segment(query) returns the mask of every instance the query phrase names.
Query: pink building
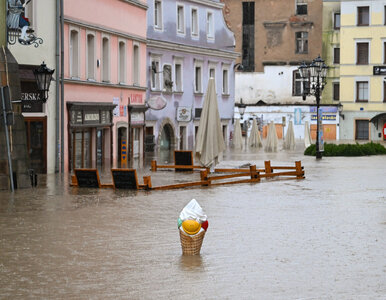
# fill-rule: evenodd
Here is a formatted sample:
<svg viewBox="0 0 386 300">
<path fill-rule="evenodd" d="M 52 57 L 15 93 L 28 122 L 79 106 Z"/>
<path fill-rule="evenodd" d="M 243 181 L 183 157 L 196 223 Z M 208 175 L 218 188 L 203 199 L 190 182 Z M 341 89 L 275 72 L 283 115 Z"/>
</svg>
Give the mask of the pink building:
<svg viewBox="0 0 386 300">
<path fill-rule="evenodd" d="M 64 5 L 64 99 L 65 103 L 64 122 L 64 171 L 71 171 L 75 168 L 95 168 L 107 170 L 111 167 L 122 167 L 132 165 L 134 160 L 143 157 L 144 147 L 146 72 L 146 14 L 147 6 L 145 0 L 65 0 Z"/>
</svg>

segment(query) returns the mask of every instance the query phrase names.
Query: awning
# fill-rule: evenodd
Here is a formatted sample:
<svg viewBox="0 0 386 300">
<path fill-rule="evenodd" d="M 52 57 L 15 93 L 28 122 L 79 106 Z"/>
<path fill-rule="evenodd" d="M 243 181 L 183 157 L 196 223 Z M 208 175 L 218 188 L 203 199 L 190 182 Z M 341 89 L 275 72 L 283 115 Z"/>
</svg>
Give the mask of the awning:
<svg viewBox="0 0 386 300">
<path fill-rule="evenodd" d="M 386 113 L 381 113 L 377 115 L 370 119 L 370 122 L 372 122 L 378 131 L 378 125 L 379 121 L 384 120 L 386 120 Z"/>
</svg>

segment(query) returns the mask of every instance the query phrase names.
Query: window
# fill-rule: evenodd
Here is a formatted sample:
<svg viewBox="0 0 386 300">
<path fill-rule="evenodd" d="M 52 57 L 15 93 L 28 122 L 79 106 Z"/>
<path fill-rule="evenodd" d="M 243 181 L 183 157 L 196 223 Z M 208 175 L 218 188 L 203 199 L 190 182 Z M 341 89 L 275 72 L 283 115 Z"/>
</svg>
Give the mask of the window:
<svg viewBox="0 0 386 300">
<path fill-rule="evenodd" d="M 173 83 L 172 78 L 172 73 L 171 66 L 169 65 L 164 65 L 163 70 L 163 91 L 170 92 L 172 92 Z"/>
<path fill-rule="evenodd" d="M 384 81 L 383 84 L 383 102 L 386 102 L 386 81 Z"/>
<path fill-rule="evenodd" d="M 214 24 L 213 13 L 211 12 L 207 12 L 207 38 L 210 39 L 214 39 Z"/>
<path fill-rule="evenodd" d="M 339 94 L 340 92 L 340 83 L 338 82 L 334 82 L 333 85 L 333 100 L 338 101 L 340 98 Z"/>
<path fill-rule="evenodd" d="M 334 13 L 334 29 L 340 29 L 340 12 L 336 13 Z"/>
<path fill-rule="evenodd" d="M 71 30 L 70 37 L 70 76 L 74 78 L 79 78 L 79 36 L 78 31 L 74 30 Z"/>
<path fill-rule="evenodd" d="M 192 8 L 191 13 L 191 35 L 195 37 L 198 37 L 199 30 L 198 23 L 198 10 L 196 8 Z"/>
<path fill-rule="evenodd" d="M 254 61 L 255 55 L 254 47 L 255 45 L 255 3 L 253 2 L 243 2 L 242 5 L 243 12 L 242 29 L 242 64 L 244 67 L 243 71 L 249 72 L 254 71 L 255 67 Z"/>
<path fill-rule="evenodd" d="M 182 63 L 178 62 L 176 62 L 175 65 L 175 76 L 174 80 L 175 86 L 175 91 L 180 92 L 182 91 Z"/>
<path fill-rule="evenodd" d="M 133 48 L 133 84 L 135 85 L 139 85 L 140 83 L 140 79 L 139 64 L 140 60 L 139 55 L 139 45 L 134 45 Z"/>
<path fill-rule="evenodd" d="M 386 26 L 386 6 L 384 6 L 384 23 Z"/>
<path fill-rule="evenodd" d="M 126 47 L 125 43 L 121 41 L 122 42 L 119 42 L 119 50 L 118 60 L 119 58 L 118 67 L 118 82 L 120 83 L 124 83 L 126 82 L 125 78 L 126 70 Z"/>
<path fill-rule="evenodd" d="M 162 29 L 162 2 L 159 0 L 155 0 L 154 5 L 154 27 L 157 29 Z"/>
<path fill-rule="evenodd" d="M 182 5 L 178 5 L 177 8 L 177 32 L 181 34 L 184 34 L 185 32 L 185 24 L 184 7 Z"/>
<path fill-rule="evenodd" d="M 383 43 L 384 50 L 383 53 L 384 51 L 383 64 L 386 64 L 386 42 Z"/>
<path fill-rule="evenodd" d="M 357 82 L 356 83 L 356 101 L 359 102 L 368 102 L 368 82 L 366 81 L 359 81 Z"/>
<path fill-rule="evenodd" d="M 357 45 L 357 64 L 360 65 L 367 65 L 369 62 L 369 43 L 367 42 L 358 42 Z"/>
<path fill-rule="evenodd" d="M 160 62 L 158 58 L 156 59 L 152 59 L 151 64 L 151 90 L 160 90 L 160 74 L 159 70 L 160 66 Z"/>
<path fill-rule="evenodd" d="M 109 80 L 110 63 L 109 54 L 109 39 L 106 37 L 105 36 L 102 40 L 102 81 L 108 82 Z"/>
<path fill-rule="evenodd" d="M 87 79 L 90 80 L 95 80 L 95 62 L 96 64 L 95 55 L 95 38 L 93 34 L 88 34 L 87 37 Z"/>
<path fill-rule="evenodd" d="M 223 79 L 222 90 L 222 94 L 227 95 L 229 94 L 229 77 L 228 73 L 229 75 L 228 69 L 223 69 Z"/>
<path fill-rule="evenodd" d="M 368 26 L 369 24 L 369 7 L 367 6 L 363 6 L 365 7 L 358 7 L 357 10 L 357 15 L 358 17 L 357 22 L 358 26 Z"/>
<path fill-rule="evenodd" d="M 298 70 L 294 70 L 293 73 L 293 88 L 292 95 L 295 96 L 302 96 L 303 92 L 303 83 L 302 79 Z"/>
<path fill-rule="evenodd" d="M 202 93 L 202 64 L 197 62 L 195 64 L 195 71 L 194 88 L 194 92 L 197 93 Z"/>
<path fill-rule="evenodd" d="M 300 54 L 304 53 L 308 53 L 308 32 L 297 32 L 295 33 L 296 37 L 296 53 Z"/>
<path fill-rule="evenodd" d="M 333 63 L 335 64 L 339 64 L 340 62 L 340 48 L 334 48 L 334 52 Z"/>
<path fill-rule="evenodd" d="M 299 15 L 307 15 L 307 0 L 296 0 L 296 14 Z"/>
<path fill-rule="evenodd" d="M 369 138 L 369 121 L 367 120 L 356 120 L 355 123 L 356 127 L 355 134 L 355 139 L 358 140 L 368 140 Z"/>
</svg>

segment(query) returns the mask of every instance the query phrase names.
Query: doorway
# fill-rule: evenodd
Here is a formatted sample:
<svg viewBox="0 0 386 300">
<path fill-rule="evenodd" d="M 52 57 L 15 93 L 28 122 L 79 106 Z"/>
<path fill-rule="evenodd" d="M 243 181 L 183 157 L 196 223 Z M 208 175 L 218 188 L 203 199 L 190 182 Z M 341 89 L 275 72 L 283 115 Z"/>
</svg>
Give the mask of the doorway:
<svg viewBox="0 0 386 300">
<path fill-rule="evenodd" d="M 47 159 L 46 155 L 47 149 L 47 145 L 46 138 L 47 134 L 46 121 L 47 121 L 46 117 L 41 118 L 33 117 L 25 117 L 25 122 L 27 141 L 27 148 L 30 160 L 30 168 L 36 172 L 42 174 L 47 172 Z"/>
</svg>

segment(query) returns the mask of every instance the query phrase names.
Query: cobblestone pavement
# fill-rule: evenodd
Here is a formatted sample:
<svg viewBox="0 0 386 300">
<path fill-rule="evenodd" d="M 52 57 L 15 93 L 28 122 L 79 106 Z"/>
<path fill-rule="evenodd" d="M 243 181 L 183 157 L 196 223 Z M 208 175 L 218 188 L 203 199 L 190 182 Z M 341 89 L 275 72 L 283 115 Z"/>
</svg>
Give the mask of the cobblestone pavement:
<svg viewBox="0 0 386 300">
<path fill-rule="evenodd" d="M 297 150 L 292 152 L 266 153 L 262 150 L 252 152 L 238 151 L 228 152 L 220 166 L 226 167 L 252 163 L 262 168 L 265 160 L 271 160 L 273 165 L 291 165 L 297 160 L 301 160 L 306 172 L 306 180 L 264 180 L 260 183 L 177 190 L 139 192 L 105 189 L 78 189 L 69 187 L 67 177 L 64 183 L 56 175 L 40 176 L 40 186 L 36 189 L 18 190 L 14 195 L 0 190 L 0 299 L 386 299 L 386 293 L 386 156 L 325 158 L 321 160 L 303 156 L 301 145 L 297 145 Z M 201 204 L 209 218 L 209 225 L 200 256 L 182 257 L 176 221 L 180 211 L 193 197 Z M 169 182 L 179 182 L 199 178 L 198 173 L 189 174 L 164 171 L 152 174 L 153 185 Z M 141 169 L 138 178 L 151 173 L 146 169 Z"/>
</svg>

